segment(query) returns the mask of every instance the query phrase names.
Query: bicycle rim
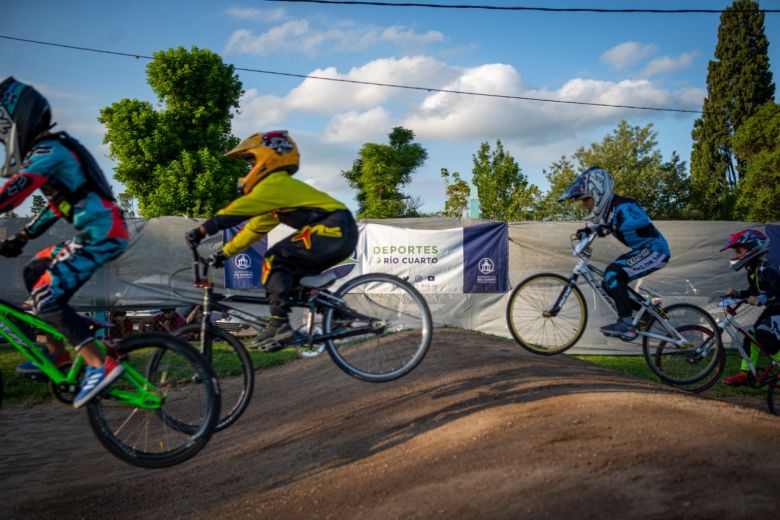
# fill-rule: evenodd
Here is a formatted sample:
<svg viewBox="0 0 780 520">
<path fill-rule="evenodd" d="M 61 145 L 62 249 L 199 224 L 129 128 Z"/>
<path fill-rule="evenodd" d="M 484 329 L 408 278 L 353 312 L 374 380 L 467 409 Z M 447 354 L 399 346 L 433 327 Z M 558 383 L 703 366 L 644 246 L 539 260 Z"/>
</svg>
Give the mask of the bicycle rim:
<svg viewBox="0 0 780 520">
<path fill-rule="evenodd" d="M 575 345 L 584 332 L 587 321 L 587 308 L 582 293 L 578 287 L 571 285 L 571 291 L 558 312 L 553 316 L 550 311 L 563 293 L 570 286 L 568 278 L 552 273 L 540 273 L 525 279 L 514 290 L 508 301 L 506 315 L 508 328 L 516 342 L 527 351 L 541 355 L 553 355 L 562 353 Z"/>
<path fill-rule="evenodd" d="M 184 342 L 169 335 L 150 333 L 130 336 L 122 340 L 117 349 L 124 357 L 123 364 L 142 376 L 156 388 L 155 393 L 164 400 L 159 408 L 141 408 L 119 403 L 117 397 L 121 392 L 136 393 L 138 389 L 125 374 L 112 385 L 107 393 L 93 401 L 87 408 L 90 424 L 101 443 L 113 454 L 127 463 L 146 468 L 169 467 L 189 459 L 202 449 L 211 437 L 219 416 L 219 389 L 217 381 L 209 365 L 201 355 Z"/>
<path fill-rule="evenodd" d="M 724 351 L 716 323 L 706 311 L 694 305 L 682 303 L 668 306 L 664 310 L 666 316 L 663 320 L 676 330 L 686 341 L 686 345 L 678 346 L 668 340 L 661 340 L 643 336 L 643 354 L 650 369 L 664 382 L 691 391 L 702 391 L 707 383 L 711 387 L 718 378 L 708 377 L 723 363 Z M 661 321 L 653 319 L 647 326 L 647 332 L 671 338 L 672 336 Z M 693 385 L 702 381 L 703 385 Z"/>
<path fill-rule="evenodd" d="M 221 431 L 237 421 L 246 409 L 252 397 L 254 385 L 254 369 L 250 356 L 239 340 L 235 336 L 215 326 L 207 331 L 207 347 L 210 352 L 205 356 L 210 363 L 219 382 L 221 400 L 220 417 L 215 431 Z M 175 332 L 176 336 L 189 342 L 198 350 L 201 345 L 200 340 L 201 326 L 197 324 L 183 327 Z"/>
<path fill-rule="evenodd" d="M 376 273 L 358 277 L 345 283 L 336 293 L 354 313 L 339 311 L 329 306 L 323 317 L 323 328 L 326 333 L 369 327 L 373 324 L 374 330 L 358 335 L 328 341 L 326 347 L 334 362 L 343 370 L 354 377 L 371 382 L 384 382 L 396 379 L 410 372 L 422 361 L 430 345 L 432 334 L 432 320 L 426 301 L 414 287 L 394 275 Z"/>
</svg>

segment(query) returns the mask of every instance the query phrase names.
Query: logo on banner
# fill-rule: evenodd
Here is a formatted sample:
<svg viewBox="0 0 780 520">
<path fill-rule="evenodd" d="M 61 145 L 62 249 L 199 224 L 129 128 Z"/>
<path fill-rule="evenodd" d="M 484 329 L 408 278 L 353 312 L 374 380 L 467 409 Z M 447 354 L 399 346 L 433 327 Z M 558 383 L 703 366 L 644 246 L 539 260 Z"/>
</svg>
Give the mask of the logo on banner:
<svg viewBox="0 0 780 520">
<path fill-rule="evenodd" d="M 234 262 L 236 267 L 239 269 L 245 270 L 250 268 L 252 264 L 251 258 L 246 254 L 242 253 L 242 254 L 237 255 Z"/>
<path fill-rule="evenodd" d="M 483 274 L 488 274 L 494 272 L 495 268 L 495 265 L 492 259 L 488 258 L 483 258 L 478 262 L 478 267 L 479 271 Z"/>
</svg>

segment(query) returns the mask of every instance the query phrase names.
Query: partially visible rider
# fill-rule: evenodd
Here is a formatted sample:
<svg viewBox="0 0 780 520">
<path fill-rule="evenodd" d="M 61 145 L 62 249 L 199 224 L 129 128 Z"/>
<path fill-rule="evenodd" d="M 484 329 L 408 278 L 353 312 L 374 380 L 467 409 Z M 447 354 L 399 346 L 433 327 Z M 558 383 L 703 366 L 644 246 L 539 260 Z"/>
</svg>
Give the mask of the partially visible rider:
<svg viewBox="0 0 780 520">
<path fill-rule="evenodd" d="M 737 272 L 744 267 L 746 271 L 748 286 L 743 290 L 727 289 L 726 294 L 742 299 L 750 305 L 764 306 L 764 309 L 753 326 L 752 332 L 756 340 L 775 360 L 780 361 L 780 272 L 767 261 L 766 255 L 769 249 L 769 240 L 762 231 L 754 229 L 745 229 L 729 235 L 720 251 L 734 248 L 736 256 L 730 260 L 730 267 Z M 725 384 L 735 386 L 745 384 L 748 379 L 749 364 L 743 359 L 739 373 L 724 379 Z M 749 354 L 752 363 L 756 367 L 761 350 L 746 337 L 743 344 L 743 350 Z"/>
<path fill-rule="evenodd" d="M 77 235 L 72 239 L 38 252 L 24 269 L 24 280 L 31 294 L 28 303 L 38 316 L 61 330 L 87 363 L 88 367 L 73 405 L 78 408 L 90 401 L 122 374 L 124 368 L 99 350 L 86 323 L 68 303 L 75 292 L 88 281 L 99 267 L 121 255 L 128 243 L 128 231 L 121 211 L 115 200 L 108 182 L 92 156 L 80 143 L 64 132 L 51 133 L 51 111 L 48 101 L 34 88 L 9 77 L 0 84 L 0 140 L 5 146 L 6 154 L 1 176 L 10 178 L 0 189 L 0 213 L 11 211 L 39 188 L 50 203 L 19 232 L 0 243 L 0 256 L 13 257 L 20 255 L 27 242 L 40 236 L 60 219 L 64 219 L 76 229 Z M 70 361 L 62 343 L 48 336 L 46 356 L 57 365 Z M 39 370 L 29 361 L 16 368 L 20 372 L 31 373 Z"/>
<path fill-rule="evenodd" d="M 261 239 L 281 222 L 298 231 L 279 242 L 267 251 L 264 260 L 261 280 L 268 294 L 270 309 L 270 317 L 267 328 L 258 335 L 253 346 L 269 351 L 281 348 L 295 338 L 295 334 L 289 323 L 290 303 L 294 289 L 301 277 L 316 274 L 339 263 L 353 253 L 357 243 L 358 231 L 354 218 L 344 204 L 307 184 L 291 177 L 298 170 L 300 158 L 298 148 L 286 131 L 271 131 L 250 136 L 224 155 L 246 161 L 251 169 L 238 182 L 240 196 L 219 211 L 202 225 L 188 232 L 185 237 L 189 244 L 197 246 L 204 237 L 247 221 L 243 228 L 210 261 L 217 266 L 249 247 L 252 243 Z"/>
<path fill-rule="evenodd" d="M 589 213 L 585 218 L 590 224 L 576 232 L 581 239 L 595 232 L 602 237 L 612 234 L 631 250 L 619 257 L 606 268 L 604 279 L 604 287 L 615 303 L 618 315 L 618 322 L 600 327 L 600 331 L 608 336 L 631 340 L 637 337 L 637 329 L 632 325 L 634 309 L 628 293 L 628 283 L 645 276 L 666 266 L 671 256 L 669 246 L 660 231 L 655 227 L 645 211 L 632 199 L 621 196 L 613 193 L 614 182 L 610 174 L 600 167 L 591 167 L 580 174 L 560 198 L 559 203 L 571 199 L 580 200 Z"/>
</svg>

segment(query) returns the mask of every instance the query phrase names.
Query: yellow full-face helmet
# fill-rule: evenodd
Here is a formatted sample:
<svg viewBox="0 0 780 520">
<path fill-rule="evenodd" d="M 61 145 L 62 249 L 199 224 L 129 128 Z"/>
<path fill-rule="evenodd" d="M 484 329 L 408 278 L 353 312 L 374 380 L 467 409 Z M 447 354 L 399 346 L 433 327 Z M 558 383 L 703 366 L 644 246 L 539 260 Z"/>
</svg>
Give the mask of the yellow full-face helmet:
<svg viewBox="0 0 780 520">
<path fill-rule="evenodd" d="M 254 134 L 243 141 L 224 155 L 227 157 L 245 160 L 250 164 L 251 168 L 247 175 L 238 179 L 238 188 L 240 193 L 247 194 L 264 178 L 276 171 L 283 170 L 292 175 L 299 169 L 300 155 L 295 143 L 289 136 L 287 130 L 280 130 Z"/>
</svg>

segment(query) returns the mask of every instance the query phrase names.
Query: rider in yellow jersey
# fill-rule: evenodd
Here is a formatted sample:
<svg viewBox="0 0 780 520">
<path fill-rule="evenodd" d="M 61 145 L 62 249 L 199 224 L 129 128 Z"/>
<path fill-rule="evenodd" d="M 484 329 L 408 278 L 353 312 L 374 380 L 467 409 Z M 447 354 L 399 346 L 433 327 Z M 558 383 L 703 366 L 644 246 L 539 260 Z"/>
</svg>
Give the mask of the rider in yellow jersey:
<svg viewBox="0 0 780 520">
<path fill-rule="evenodd" d="M 268 294 L 271 315 L 268 327 L 257 337 L 257 345 L 264 350 L 276 350 L 294 338 L 294 332 L 289 324 L 290 300 L 294 288 L 301 277 L 316 274 L 337 264 L 352 254 L 357 244 L 358 230 L 353 216 L 343 203 L 303 182 L 291 177 L 299 168 L 300 156 L 297 147 L 285 130 L 253 134 L 225 155 L 247 161 L 251 168 L 247 175 L 239 179 L 239 191 L 242 195 L 219 211 L 202 225 L 186 233 L 186 240 L 192 245 L 197 245 L 206 236 L 248 221 L 237 235 L 209 260 L 216 266 L 222 266 L 225 260 L 245 250 L 254 242 L 262 238 L 281 222 L 298 231 L 272 246 L 265 255 L 261 280 Z"/>
</svg>

